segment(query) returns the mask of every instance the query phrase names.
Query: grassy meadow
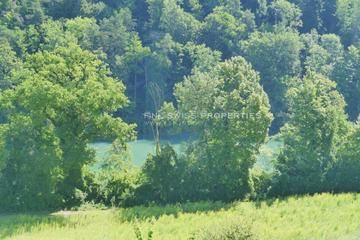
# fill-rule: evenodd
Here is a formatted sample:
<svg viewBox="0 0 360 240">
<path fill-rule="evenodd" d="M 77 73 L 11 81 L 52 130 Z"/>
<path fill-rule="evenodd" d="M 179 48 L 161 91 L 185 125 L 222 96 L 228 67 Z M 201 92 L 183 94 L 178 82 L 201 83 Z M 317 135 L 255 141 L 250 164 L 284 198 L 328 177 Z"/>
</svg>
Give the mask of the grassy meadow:
<svg viewBox="0 0 360 240">
<path fill-rule="evenodd" d="M 240 202 L 231 204 L 213 203 L 197 203 L 159 207 L 137 207 L 125 209 L 91 210 L 72 212 L 59 212 L 50 214 L 0 215 L 0 240 L 40 240 L 44 239 L 61 240 L 128 240 L 136 239 L 134 227 L 140 228 L 145 240 L 150 231 L 153 235 L 152 239 L 159 240 L 177 239 L 181 240 L 189 239 L 193 233 L 202 228 L 224 223 L 230 218 L 240 218 L 252 225 L 252 230 L 259 239 L 270 240 L 290 240 L 310 239 L 323 240 L 339 239 L 343 240 L 360 238 L 360 194 L 347 194 L 337 195 L 324 194 L 315 196 L 293 197 L 281 200 L 270 200 L 262 202 Z"/>
</svg>

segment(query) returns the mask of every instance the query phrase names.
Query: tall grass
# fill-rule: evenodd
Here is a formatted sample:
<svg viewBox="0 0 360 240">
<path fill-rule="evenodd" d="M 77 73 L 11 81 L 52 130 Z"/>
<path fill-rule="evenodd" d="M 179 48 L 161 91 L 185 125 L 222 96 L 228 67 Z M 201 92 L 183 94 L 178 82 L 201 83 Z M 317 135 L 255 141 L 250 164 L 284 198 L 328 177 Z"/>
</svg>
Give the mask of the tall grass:
<svg viewBox="0 0 360 240">
<path fill-rule="evenodd" d="M 200 229 L 216 224 L 220 224 L 230 218 L 241 218 L 252 226 L 253 233 L 260 239 L 269 240 L 326 239 L 360 239 L 360 195 L 354 194 L 344 194 L 338 195 L 322 194 L 313 196 L 297 197 L 292 197 L 282 200 L 278 199 L 260 202 L 242 202 L 230 204 L 214 203 L 199 203 L 158 207 L 138 207 L 126 209 L 96 210 L 73 212 L 61 212 L 53 214 L 23 215 L 0 215 L 0 239 L 33 240 L 129 240 L 136 239 L 134 227 L 141 231 L 142 236 L 147 236 L 150 232 L 154 240 L 188 239 Z"/>
</svg>

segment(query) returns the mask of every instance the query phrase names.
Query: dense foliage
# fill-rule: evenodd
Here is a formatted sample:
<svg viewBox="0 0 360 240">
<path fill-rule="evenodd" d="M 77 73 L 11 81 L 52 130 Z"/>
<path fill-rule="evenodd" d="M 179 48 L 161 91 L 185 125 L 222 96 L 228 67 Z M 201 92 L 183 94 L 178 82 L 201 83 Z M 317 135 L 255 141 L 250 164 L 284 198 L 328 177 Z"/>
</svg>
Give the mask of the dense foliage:
<svg viewBox="0 0 360 240">
<path fill-rule="evenodd" d="M 279 176 L 274 177 L 278 182 L 274 185 L 274 190 L 282 194 L 298 194 L 315 193 L 328 190 L 326 178 L 328 172 L 336 162 L 336 156 L 339 146 L 341 146 L 343 139 L 347 132 L 348 125 L 344 109 L 345 103 L 342 96 L 337 92 L 335 83 L 321 76 L 318 76 L 310 72 L 303 80 L 298 83 L 297 87 L 290 88 L 288 92 L 290 117 L 287 125 L 283 128 L 284 148 L 278 159 L 276 166 Z"/>
<path fill-rule="evenodd" d="M 358 116 L 360 112 L 360 3 L 356 0 L 130 0 L 125 1 L 105 0 L 24 0 L 18 1 L 0 0 L 0 210 L 15 211 L 69 208 L 88 201 L 108 205 L 126 205 L 209 200 L 231 201 L 251 197 L 265 197 L 269 194 L 277 195 L 304 194 L 328 191 L 360 191 L 360 150 Z M 126 143 L 135 137 L 135 132 L 140 137 L 155 137 L 156 151 L 139 170 L 130 164 Z M 269 134 L 278 136 L 284 146 L 274 163 L 274 171 L 254 168 L 260 147 L 267 141 Z M 180 155 L 170 146 L 160 146 L 160 138 L 180 130 L 191 137 L 184 152 Z M 113 154 L 94 171 L 95 154 L 89 144 L 97 140 L 114 141 Z"/>
<path fill-rule="evenodd" d="M 110 76 L 110 72 L 97 56 L 74 45 L 67 48 L 60 47 L 52 52 L 39 52 L 27 57 L 23 71 L 26 71 L 21 82 L 13 88 L 3 91 L 0 100 L 4 121 L 1 127 L 3 144 L 1 150 L 2 159 L 5 163 L 1 176 L 1 205 L 9 206 L 13 209 L 44 208 L 50 208 L 64 205 L 71 206 L 79 203 L 76 194 L 77 190 L 83 190 L 82 167 L 93 160 L 93 151 L 86 146 L 92 140 L 100 137 L 115 138 L 124 143 L 131 137 L 133 127 L 126 124 L 119 118 L 115 118 L 110 114 L 127 103 L 123 84 Z"/>
</svg>

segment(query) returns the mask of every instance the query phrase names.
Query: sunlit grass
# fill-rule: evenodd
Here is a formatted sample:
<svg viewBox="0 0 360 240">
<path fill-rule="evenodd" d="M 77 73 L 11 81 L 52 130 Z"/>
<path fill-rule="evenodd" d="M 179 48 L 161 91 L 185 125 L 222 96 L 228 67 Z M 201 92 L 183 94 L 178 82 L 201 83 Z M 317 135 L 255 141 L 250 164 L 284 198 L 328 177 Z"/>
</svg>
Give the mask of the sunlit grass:
<svg viewBox="0 0 360 240">
<path fill-rule="evenodd" d="M 231 204 L 213 203 L 201 203 L 159 207 L 138 207 L 126 209 L 96 210 L 81 212 L 61 212 L 53 214 L 23 215 L 6 215 L 0 216 L 0 239 L 35 240 L 49 239 L 53 240 L 120 240 L 135 239 L 134 225 L 138 225 L 145 236 L 150 230 L 154 232 L 153 239 L 188 239 L 192 233 L 205 226 L 233 217 L 241 217 L 253 224 L 253 231 L 262 239 L 292 240 L 301 239 L 358 239 L 360 232 L 360 195 L 350 194 L 336 195 L 324 194 L 311 197 L 293 197 L 283 200 L 276 200 L 256 203 L 252 202 L 244 202 Z"/>
</svg>

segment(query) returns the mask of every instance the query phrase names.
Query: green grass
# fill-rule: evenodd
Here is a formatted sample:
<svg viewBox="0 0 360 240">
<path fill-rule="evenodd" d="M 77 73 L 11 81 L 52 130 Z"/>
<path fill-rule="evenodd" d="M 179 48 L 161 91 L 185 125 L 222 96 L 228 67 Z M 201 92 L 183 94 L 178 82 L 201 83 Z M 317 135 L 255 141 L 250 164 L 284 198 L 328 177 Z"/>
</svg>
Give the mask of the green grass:
<svg viewBox="0 0 360 240">
<path fill-rule="evenodd" d="M 347 194 L 337 195 L 323 194 L 310 197 L 291 197 L 287 199 L 261 202 L 241 202 L 232 204 L 212 203 L 199 203 L 160 207 L 138 207 L 126 209 L 94 210 L 79 212 L 62 212 L 51 214 L 18 215 L 0 216 L 0 239 L 33 240 L 49 239 L 54 240 L 128 240 L 135 239 L 134 230 L 135 223 L 145 235 L 151 230 L 155 240 L 182 239 L 188 239 L 192 233 L 203 227 L 213 224 L 220 224 L 227 219 L 234 217 L 240 217 L 252 223 L 253 229 L 260 239 L 269 240 L 289 240 L 312 239 L 316 240 L 347 239 L 360 239 L 360 194 Z"/>
</svg>

